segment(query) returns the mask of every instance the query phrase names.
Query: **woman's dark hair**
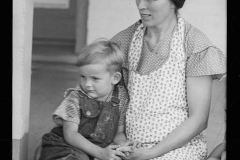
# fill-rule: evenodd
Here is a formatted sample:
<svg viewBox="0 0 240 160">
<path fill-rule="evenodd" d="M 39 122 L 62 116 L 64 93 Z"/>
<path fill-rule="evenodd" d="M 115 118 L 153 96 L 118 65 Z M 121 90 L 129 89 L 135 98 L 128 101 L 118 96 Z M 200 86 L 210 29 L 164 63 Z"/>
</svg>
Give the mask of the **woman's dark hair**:
<svg viewBox="0 0 240 160">
<path fill-rule="evenodd" d="M 182 8 L 185 2 L 185 0 L 169 0 L 175 5 L 176 9 L 175 7 L 175 13 L 177 14 L 179 9 Z"/>
</svg>

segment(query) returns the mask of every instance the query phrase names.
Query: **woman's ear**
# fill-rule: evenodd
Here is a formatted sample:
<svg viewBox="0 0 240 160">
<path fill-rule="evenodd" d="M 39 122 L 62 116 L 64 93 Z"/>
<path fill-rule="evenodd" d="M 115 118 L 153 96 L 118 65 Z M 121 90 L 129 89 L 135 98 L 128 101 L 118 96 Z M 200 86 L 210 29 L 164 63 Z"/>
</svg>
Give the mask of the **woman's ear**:
<svg viewBox="0 0 240 160">
<path fill-rule="evenodd" d="M 121 79 L 122 78 L 122 74 L 120 72 L 116 72 L 113 74 L 113 78 L 112 83 L 114 85 L 118 83 Z"/>
</svg>

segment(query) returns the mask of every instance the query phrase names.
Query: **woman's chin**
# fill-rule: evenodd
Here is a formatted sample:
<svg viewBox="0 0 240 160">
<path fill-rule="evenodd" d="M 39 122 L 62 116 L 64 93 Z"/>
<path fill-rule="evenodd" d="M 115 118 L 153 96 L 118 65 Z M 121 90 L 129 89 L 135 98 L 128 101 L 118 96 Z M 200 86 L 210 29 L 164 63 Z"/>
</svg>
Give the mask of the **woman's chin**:
<svg viewBox="0 0 240 160">
<path fill-rule="evenodd" d="M 150 23 L 152 22 L 146 21 L 142 21 L 143 26 L 146 27 L 151 27 L 154 26 Z"/>
</svg>

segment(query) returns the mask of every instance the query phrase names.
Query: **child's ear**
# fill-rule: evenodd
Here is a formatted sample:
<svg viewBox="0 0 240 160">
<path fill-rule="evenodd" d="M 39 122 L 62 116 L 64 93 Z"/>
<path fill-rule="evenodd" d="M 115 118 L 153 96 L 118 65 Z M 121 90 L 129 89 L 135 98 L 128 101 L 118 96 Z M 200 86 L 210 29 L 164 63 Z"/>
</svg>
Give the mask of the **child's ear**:
<svg viewBox="0 0 240 160">
<path fill-rule="evenodd" d="M 122 74 L 119 72 L 115 72 L 113 75 L 112 85 L 113 83 L 114 85 L 118 83 L 121 79 L 122 78 Z"/>
</svg>

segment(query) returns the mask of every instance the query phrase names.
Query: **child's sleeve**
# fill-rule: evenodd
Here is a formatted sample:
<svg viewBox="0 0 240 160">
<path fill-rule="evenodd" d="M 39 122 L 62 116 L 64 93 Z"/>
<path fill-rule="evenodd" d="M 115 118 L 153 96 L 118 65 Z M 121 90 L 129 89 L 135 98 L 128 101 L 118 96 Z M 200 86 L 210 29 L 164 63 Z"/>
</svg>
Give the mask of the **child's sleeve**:
<svg viewBox="0 0 240 160">
<path fill-rule="evenodd" d="M 120 103 L 119 107 L 120 115 L 119 122 L 119 126 L 124 125 L 125 121 L 125 117 L 128 106 L 129 97 L 127 92 L 126 88 L 120 85 L 119 86 L 119 95 Z"/>
<path fill-rule="evenodd" d="M 68 91 L 68 95 L 66 97 L 55 111 L 53 114 L 53 120 L 56 124 L 61 125 L 63 124 L 63 120 L 71 122 L 78 124 L 80 123 L 80 114 L 79 95 L 78 91 L 74 90 L 70 91 Z"/>
</svg>

